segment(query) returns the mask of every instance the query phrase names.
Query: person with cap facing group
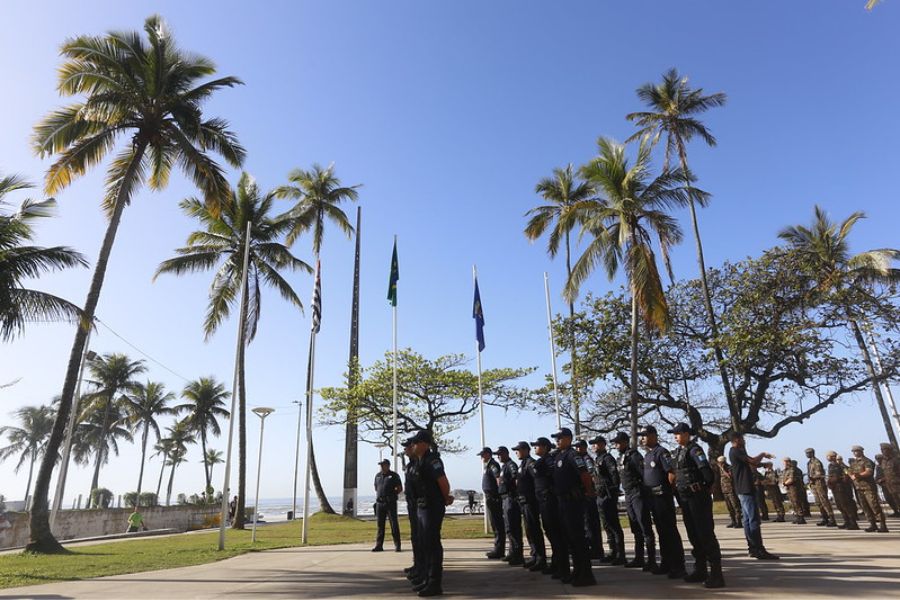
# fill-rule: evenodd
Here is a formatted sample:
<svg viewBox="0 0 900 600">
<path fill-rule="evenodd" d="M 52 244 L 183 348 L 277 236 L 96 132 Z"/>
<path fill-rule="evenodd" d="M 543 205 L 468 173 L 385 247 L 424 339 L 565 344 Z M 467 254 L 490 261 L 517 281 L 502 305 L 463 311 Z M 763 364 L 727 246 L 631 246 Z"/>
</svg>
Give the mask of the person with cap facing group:
<svg viewBox="0 0 900 600">
<path fill-rule="evenodd" d="M 544 574 L 550 575 L 555 579 L 563 579 L 568 573 L 563 570 L 562 559 L 566 554 L 566 550 L 564 538 L 560 524 L 557 499 L 554 493 L 553 480 L 553 474 L 554 462 L 551 453 L 555 446 L 545 437 L 540 437 L 535 441 L 531 443 L 536 456 L 533 463 L 535 492 L 539 505 L 541 521 L 545 536 L 550 543 L 552 553 L 549 566 L 540 571 Z"/>
<path fill-rule="evenodd" d="M 625 496 L 626 513 L 629 521 L 630 529 L 634 537 L 634 559 L 625 564 L 625 568 L 641 568 L 645 571 L 650 571 L 656 567 L 656 550 L 648 494 L 643 482 L 643 457 L 637 450 L 629 446 L 629 436 L 624 432 L 618 432 L 612 441 L 619 453 L 617 463 L 620 479 Z"/>
<path fill-rule="evenodd" d="M 498 487 L 498 481 L 501 471 L 500 465 L 493 457 L 492 448 L 484 447 L 479 454 L 483 462 L 482 492 L 483 491 L 485 507 L 493 533 L 494 542 L 492 550 L 485 554 L 490 559 L 501 559 L 505 557 L 506 537 L 501 500 Z"/>
<path fill-rule="evenodd" d="M 507 540 L 509 544 L 509 551 L 504 559 L 512 566 L 520 566 L 524 564 L 523 550 L 521 513 L 516 492 L 517 465 L 510 458 L 509 451 L 505 446 L 501 446 L 495 451 L 500 460 L 501 470 L 498 479 L 498 489 L 502 502 L 503 517 Z"/>
<path fill-rule="evenodd" d="M 808 459 L 807 468 L 807 474 L 810 488 L 813 493 L 821 518 L 816 524 L 818 526 L 836 527 L 833 507 L 828 497 L 827 488 L 825 481 L 826 477 L 825 469 L 822 463 L 815 455 L 815 450 L 812 448 L 808 448 L 804 451 Z"/>
<path fill-rule="evenodd" d="M 777 560 L 779 557 L 768 552 L 764 547 L 758 513 L 753 474 L 765 458 L 775 458 L 771 453 L 763 452 L 751 458 L 746 451 L 746 444 L 743 434 L 735 431 L 731 436 L 731 447 L 729 451 L 729 458 L 732 468 L 733 484 L 741 505 L 745 537 L 748 544 L 748 552 L 750 556 L 762 560 Z"/>
<path fill-rule="evenodd" d="M 842 529 L 858 530 L 857 515 L 857 508 L 850 485 L 851 484 L 844 468 L 838 460 L 838 454 L 833 450 L 826 452 L 826 459 L 828 463 L 827 474 L 827 484 L 832 493 L 839 511 L 843 518 L 843 523 L 837 526 Z"/>
<path fill-rule="evenodd" d="M 864 512 L 871 525 L 864 531 L 887 533 L 885 516 L 880 503 L 874 477 L 875 465 L 873 461 L 865 456 L 863 447 L 855 444 L 851 449 L 854 455 L 854 460 L 850 466 L 850 477 L 859 492 L 858 496 Z"/>
<path fill-rule="evenodd" d="M 721 551 L 714 529 L 711 489 L 715 477 L 710 464 L 702 448 L 696 442 L 691 440 L 692 430 L 686 423 L 679 423 L 668 432 L 673 434 L 678 446 L 674 452 L 675 484 L 680 500 L 683 521 L 692 547 L 692 554 L 695 559 L 694 570 L 683 578 L 687 582 L 703 582 L 706 588 L 720 588 L 725 586 L 721 568 Z"/>
<path fill-rule="evenodd" d="M 594 470 L 597 495 L 597 502 L 602 526 L 606 533 L 610 551 L 608 558 L 601 561 L 614 565 L 625 565 L 626 561 L 624 541 L 624 535 L 618 515 L 618 500 L 620 493 L 620 480 L 617 465 L 614 458 L 607 450 L 607 440 L 602 436 L 597 436 L 590 441 L 595 453 Z"/>
<path fill-rule="evenodd" d="M 399 475 L 390 469 L 390 460 L 384 459 L 379 462 L 380 470 L 374 478 L 374 488 L 376 497 L 375 506 L 375 512 L 377 520 L 377 531 L 376 544 L 372 549 L 373 553 L 382 551 L 385 534 L 385 521 L 389 520 L 396 552 L 401 552 L 401 543 L 397 507 L 398 497 L 403 488 Z"/>
<path fill-rule="evenodd" d="M 531 445 L 525 441 L 520 441 L 513 449 L 520 461 L 516 483 L 517 500 L 524 520 L 526 537 L 530 548 L 530 557 L 523 566 L 533 572 L 543 571 L 547 566 L 546 548 L 540 522 L 540 508 L 536 493 L 536 461 L 530 456 Z"/>
<path fill-rule="evenodd" d="M 564 583 L 568 583 L 575 587 L 591 586 L 596 584 L 593 573 L 584 532 L 584 514 L 585 498 L 593 496 L 593 487 L 590 475 L 583 459 L 572 447 L 572 431 L 564 427 L 550 437 L 557 439 L 559 451 L 554 458 L 553 478 L 554 490 L 558 501 L 559 517 L 564 535 L 564 547 L 568 548 L 571 554 L 573 566 L 571 573 L 561 578 Z M 561 557 L 563 562 L 562 571 L 568 571 L 569 565 L 568 554 Z"/>
<path fill-rule="evenodd" d="M 584 516 L 584 533 L 590 558 L 604 562 L 604 556 L 600 514 L 595 493 L 585 497 Z M 587 471 L 591 475 L 592 489 L 594 493 L 597 484 L 596 480 L 595 462 L 587 451 L 587 443 L 584 439 L 574 440 L 573 447 L 575 451 L 585 464 Z"/>
<path fill-rule="evenodd" d="M 651 572 L 658 575 L 664 574 L 673 579 L 680 579 L 685 576 L 683 544 L 677 528 L 672 484 L 674 480 L 674 465 L 669 451 L 659 444 L 657 430 L 652 426 L 647 426 L 637 434 L 643 439 L 642 443 L 646 449 L 643 475 L 644 485 L 648 488 L 651 510 L 659 541 L 661 561 Z"/>
</svg>

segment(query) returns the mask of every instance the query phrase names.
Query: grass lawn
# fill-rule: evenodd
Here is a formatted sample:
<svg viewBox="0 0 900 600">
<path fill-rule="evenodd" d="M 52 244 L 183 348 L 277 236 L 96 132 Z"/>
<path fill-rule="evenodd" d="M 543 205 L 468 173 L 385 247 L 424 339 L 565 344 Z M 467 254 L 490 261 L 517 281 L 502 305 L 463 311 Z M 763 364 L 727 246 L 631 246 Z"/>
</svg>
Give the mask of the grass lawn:
<svg viewBox="0 0 900 600">
<path fill-rule="evenodd" d="M 256 544 L 251 544 L 249 529 L 242 531 L 226 530 L 226 551 L 217 551 L 218 530 L 157 538 L 150 538 L 73 547 L 68 554 L 48 555 L 14 554 L 0 556 L 0 588 L 48 583 L 203 564 L 250 552 L 296 546 L 300 545 L 301 520 L 258 527 Z M 357 520 L 334 515 L 317 514 L 311 517 L 309 532 L 310 545 L 326 545 L 374 541 L 376 526 L 374 522 Z M 462 518 L 446 517 L 442 531 L 444 538 L 484 538 L 482 519 L 478 518 Z M 400 523 L 404 541 L 409 537 L 408 520 L 401 516 Z"/>
</svg>

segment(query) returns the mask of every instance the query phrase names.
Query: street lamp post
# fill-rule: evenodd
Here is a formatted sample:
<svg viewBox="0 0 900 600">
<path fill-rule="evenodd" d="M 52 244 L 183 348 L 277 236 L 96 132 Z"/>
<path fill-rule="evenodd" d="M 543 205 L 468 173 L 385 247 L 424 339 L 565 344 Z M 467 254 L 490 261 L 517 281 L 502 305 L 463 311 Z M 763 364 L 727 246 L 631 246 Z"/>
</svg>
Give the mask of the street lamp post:
<svg viewBox="0 0 900 600">
<path fill-rule="evenodd" d="M 258 463 L 256 489 L 256 497 L 254 511 L 254 516 L 251 540 L 254 544 L 256 541 L 256 534 L 259 510 L 259 490 L 261 470 L 261 463 L 263 444 L 263 439 L 265 418 L 275 410 L 267 407 L 258 407 L 251 410 L 260 417 L 261 421 L 259 446 L 258 453 Z"/>
</svg>

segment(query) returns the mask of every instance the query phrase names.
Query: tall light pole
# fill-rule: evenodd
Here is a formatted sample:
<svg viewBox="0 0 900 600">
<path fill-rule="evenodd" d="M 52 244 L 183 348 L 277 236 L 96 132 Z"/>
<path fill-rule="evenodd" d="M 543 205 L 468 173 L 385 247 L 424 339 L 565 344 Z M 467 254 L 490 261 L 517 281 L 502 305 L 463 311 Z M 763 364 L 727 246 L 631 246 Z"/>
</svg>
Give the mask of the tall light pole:
<svg viewBox="0 0 900 600">
<path fill-rule="evenodd" d="M 258 455 L 257 481 L 256 484 L 256 497 L 254 511 L 254 518 L 252 530 L 251 542 L 255 544 L 259 509 L 259 490 L 261 471 L 261 464 L 263 445 L 263 439 L 265 418 L 275 410 L 267 407 L 258 407 L 251 410 L 260 417 L 261 421 Z"/>
</svg>

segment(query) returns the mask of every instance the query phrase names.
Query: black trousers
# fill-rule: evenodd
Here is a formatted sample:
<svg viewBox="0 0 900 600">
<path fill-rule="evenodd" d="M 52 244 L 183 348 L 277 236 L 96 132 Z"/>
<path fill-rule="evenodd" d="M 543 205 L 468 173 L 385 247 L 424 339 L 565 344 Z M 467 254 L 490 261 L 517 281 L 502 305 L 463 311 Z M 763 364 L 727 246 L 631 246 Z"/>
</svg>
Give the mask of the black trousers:
<svg viewBox="0 0 900 600">
<path fill-rule="evenodd" d="M 569 567 L 569 555 L 571 555 L 573 570 L 576 576 L 588 576 L 591 572 L 591 565 L 588 547 L 584 529 L 584 514 L 585 500 L 581 498 L 574 498 L 563 496 L 558 498 L 558 506 L 560 521 L 564 538 L 564 544 L 568 551 L 563 563 L 562 568 L 567 571 Z"/>
<path fill-rule="evenodd" d="M 376 547 L 382 548 L 385 536 L 385 521 L 389 519 L 390 523 L 391 532 L 395 547 L 400 548 L 401 543 L 398 516 L 397 500 L 391 500 L 384 502 L 375 502 L 375 511 L 377 519 L 377 528 Z"/>
<path fill-rule="evenodd" d="M 603 498 L 598 498 L 597 502 L 600 514 L 600 519 L 607 536 L 607 540 L 611 553 L 624 555 L 624 535 L 619 518 L 618 511 L 618 497 L 614 497 L 610 495 Z"/>
<path fill-rule="evenodd" d="M 511 496 L 507 495 L 502 498 L 503 519 L 505 526 L 506 535 L 509 545 L 510 554 L 521 554 L 523 550 L 522 514 L 517 500 Z"/>
<path fill-rule="evenodd" d="M 599 509 L 595 498 L 585 498 L 584 503 L 584 535 L 588 546 L 589 556 L 592 558 L 600 558 L 604 556 Z"/>
<path fill-rule="evenodd" d="M 410 534 L 413 551 L 413 569 L 418 573 L 421 571 L 423 562 L 421 554 L 421 543 L 418 538 L 419 527 L 418 518 L 418 507 L 417 502 L 413 499 L 407 498 L 407 502 L 408 516 L 410 524 Z"/>
<path fill-rule="evenodd" d="M 551 566 L 554 570 L 558 570 L 562 568 L 562 561 L 567 555 L 567 551 L 559 518 L 559 512 L 557 498 L 551 493 L 543 493 L 538 496 L 542 528 L 547 539 L 550 543 L 552 553 L 551 560 Z M 565 564 L 568 565 L 567 559 Z"/>
<path fill-rule="evenodd" d="M 435 584 L 440 584 L 442 580 L 443 568 L 443 548 L 441 540 L 441 530 L 445 512 L 445 505 L 424 507 L 420 505 L 417 511 L 419 535 L 422 548 L 423 569 L 421 574 L 425 576 L 426 580 Z"/>
<path fill-rule="evenodd" d="M 721 550 L 714 529 L 712 497 L 707 491 L 703 490 L 694 493 L 680 493 L 683 520 L 692 548 L 692 554 L 697 564 L 705 566 L 707 562 L 717 563 L 721 562 Z"/>
<path fill-rule="evenodd" d="M 502 555 L 505 553 L 506 539 L 506 530 L 504 522 L 501 497 L 497 496 L 490 496 L 485 492 L 485 508 L 488 514 L 490 524 L 493 530 L 494 540 L 494 551 Z"/>
<path fill-rule="evenodd" d="M 676 516 L 672 493 L 667 491 L 661 495 L 650 494 L 651 510 L 657 533 L 662 564 L 672 569 L 684 568 L 684 551 L 681 537 L 677 529 Z"/>
<path fill-rule="evenodd" d="M 653 529 L 649 498 L 642 493 L 626 495 L 626 510 L 629 520 L 630 528 L 635 540 L 635 556 L 642 559 L 646 548 L 649 559 L 655 560 L 655 537 Z"/>
<path fill-rule="evenodd" d="M 526 536 L 530 547 L 530 556 L 538 560 L 546 560 L 546 548 L 541 527 L 540 512 L 540 506 L 535 498 L 531 501 L 523 500 L 519 502 L 524 520 Z"/>
</svg>

